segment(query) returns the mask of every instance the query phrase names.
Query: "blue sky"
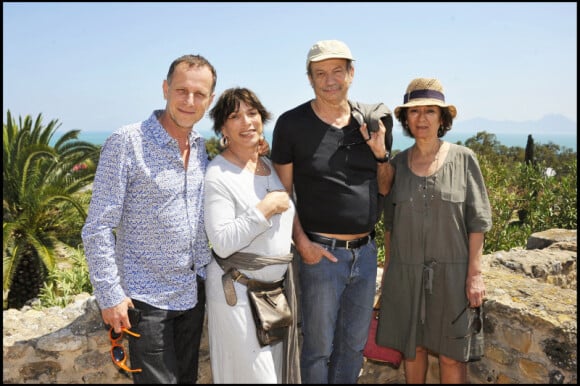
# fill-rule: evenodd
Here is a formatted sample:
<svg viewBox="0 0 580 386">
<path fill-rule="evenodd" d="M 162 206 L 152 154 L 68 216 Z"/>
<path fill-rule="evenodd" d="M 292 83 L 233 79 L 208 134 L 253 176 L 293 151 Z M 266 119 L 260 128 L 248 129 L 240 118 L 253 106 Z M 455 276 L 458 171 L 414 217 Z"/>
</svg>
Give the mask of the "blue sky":
<svg viewBox="0 0 580 386">
<path fill-rule="evenodd" d="M 272 130 L 276 118 L 283 112 L 314 97 L 305 73 L 306 54 L 313 43 L 325 39 L 340 39 L 348 44 L 355 58 L 355 77 L 349 97 L 362 102 L 382 102 L 392 109 L 402 103 L 402 96 L 410 80 L 422 76 L 439 78 L 446 90 L 446 100 L 458 107 L 457 122 L 477 118 L 514 121 L 537 120 L 548 114 L 561 114 L 577 123 L 577 6 L 575 2 L 547 3 L 259 3 L 29 3 L 3 2 L 3 122 L 8 108 L 15 117 L 42 113 L 44 122 L 58 118 L 62 130 L 111 131 L 123 125 L 145 119 L 154 110 L 165 106 L 161 87 L 170 63 L 182 54 L 195 53 L 203 55 L 213 63 L 218 73 L 217 96 L 228 87 L 241 86 L 254 90 L 275 117 L 265 130 Z M 196 128 L 209 131 L 212 121 L 205 117 Z"/>
</svg>

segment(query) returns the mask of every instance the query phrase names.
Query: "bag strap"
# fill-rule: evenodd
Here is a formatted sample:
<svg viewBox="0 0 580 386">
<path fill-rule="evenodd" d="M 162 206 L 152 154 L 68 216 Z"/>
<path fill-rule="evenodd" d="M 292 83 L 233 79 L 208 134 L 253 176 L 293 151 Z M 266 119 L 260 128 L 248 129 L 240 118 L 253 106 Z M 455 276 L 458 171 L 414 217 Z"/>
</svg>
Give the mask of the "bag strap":
<svg viewBox="0 0 580 386">
<path fill-rule="evenodd" d="M 233 307 L 237 302 L 237 298 L 234 286 L 234 281 L 244 285 L 252 290 L 271 290 L 277 288 L 283 287 L 284 278 L 274 282 L 265 282 L 253 279 L 251 279 L 235 268 L 230 268 L 227 272 L 222 275 L 222 283 L 227 304 Z"/>
<path fill-rule="evenodd" d="M 250 279 L 244 274 L 234 268 L 230 268 L 227 272 L 222 275 L 222 283 L 224 291 L 225 298 L 228 305 L 233 306 L 237 304 L 237 298 L 234 286 L 234 282 L 238 282 L 246 286 L 247 286 Z"/>
</svg>

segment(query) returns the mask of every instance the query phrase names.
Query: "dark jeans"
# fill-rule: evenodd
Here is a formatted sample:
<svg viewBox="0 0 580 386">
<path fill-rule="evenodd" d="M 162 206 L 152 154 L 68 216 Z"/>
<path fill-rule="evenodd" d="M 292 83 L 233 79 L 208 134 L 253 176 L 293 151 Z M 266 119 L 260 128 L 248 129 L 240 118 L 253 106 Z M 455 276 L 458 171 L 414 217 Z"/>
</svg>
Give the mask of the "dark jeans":
<svg viewBox="0 0 580 386">
<path fill-rule="evenodd" d="M 141 334 L 140 339 L 125 335 L 129 342 L 130 360 L 130 368 L 143 368 L 142 372 L 133 374 L 133 380 L 135 384 L 196 384 L 198 372 L 199 351 L 205 314 L 205 288 L 203 280 L 198 277 L 198 303 L 193 309 L 182 311 L 175 311 L 158 309 L 140 301 L 133 300 L 134 306 L 142 312 L 141 320 L 137 326 L 133 326 L 131 330 Z"/>
</svg>

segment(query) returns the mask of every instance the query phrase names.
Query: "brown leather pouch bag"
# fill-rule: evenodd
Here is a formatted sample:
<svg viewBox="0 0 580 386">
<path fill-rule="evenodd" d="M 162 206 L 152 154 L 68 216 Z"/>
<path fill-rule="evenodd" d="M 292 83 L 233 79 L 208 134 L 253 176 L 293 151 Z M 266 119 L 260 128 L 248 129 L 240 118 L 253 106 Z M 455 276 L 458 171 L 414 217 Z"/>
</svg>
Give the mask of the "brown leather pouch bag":
<svg viewBox="0 0 580 386">
<path fill-rule="evenodd" d="M 271 283 L 254 280 L 250 279 L 247 285 L 248 291 L 248 295 L 256 327 L 257 336 L 261 346 L 269 345 L 283 339 L 288 328 L 292 323 L 292 314 L 284 291 L 283 280 Z"/>
</svg>

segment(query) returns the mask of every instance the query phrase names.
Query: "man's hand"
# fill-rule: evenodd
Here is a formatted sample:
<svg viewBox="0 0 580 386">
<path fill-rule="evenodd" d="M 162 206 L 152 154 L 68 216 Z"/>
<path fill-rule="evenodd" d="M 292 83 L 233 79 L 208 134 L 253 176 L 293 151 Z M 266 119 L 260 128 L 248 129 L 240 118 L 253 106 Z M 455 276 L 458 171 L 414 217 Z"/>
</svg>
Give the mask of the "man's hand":
<svg viewBox="0 0 580 386">
<path fill-rule="evenodd" d="M 324 257 L 331 261 L 336 263 L 338 260 L 334 255 L 324 248 L 318 244 L 307 239 L 295 246 L 301 256 L 303 263 L 311 265 L 316 264 Z"/>
<path fill-rule="evenodd" d="M 133 308 L 134 306 L 130 298 L 126 297 L 122 302 L 117 305 L 113 307 L 103 309 L 101 312 L 104 323 L 114 328 L 114 331 L 118 334 L 122 332 L 122 328 L 124 327 L 128 329 L 132 328 L 128 315 L 127 308 Z"/>
<path fill-rule="evenodd" d="M 270 151 L 270 147 L 268 142 L 262 135 L 258 143 L 258 154 L 261 156 L 266 156 L 268 155 Z"/>
<path fill-rule="evenodd" d="M 367 123 L 361 125 L 360 130 L 361 135 L 366 139 L 368 145 L 376 158 L 380 159 L 384 158 L 387 153 L 385 142 L 386 128 L 381 120 L 379 120 L 379 130 L 375 132 L 370 132 L 367 128 Z"/>
</svg>

